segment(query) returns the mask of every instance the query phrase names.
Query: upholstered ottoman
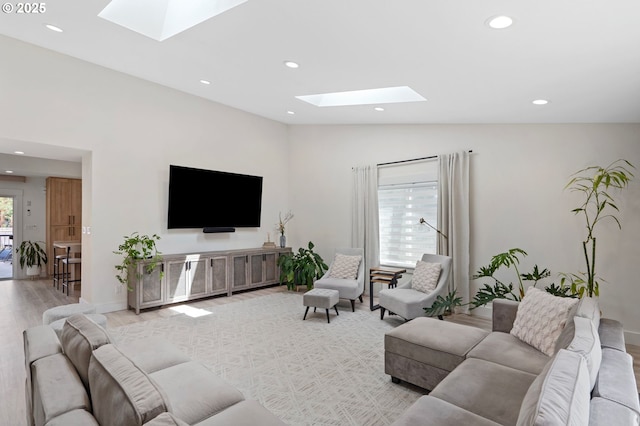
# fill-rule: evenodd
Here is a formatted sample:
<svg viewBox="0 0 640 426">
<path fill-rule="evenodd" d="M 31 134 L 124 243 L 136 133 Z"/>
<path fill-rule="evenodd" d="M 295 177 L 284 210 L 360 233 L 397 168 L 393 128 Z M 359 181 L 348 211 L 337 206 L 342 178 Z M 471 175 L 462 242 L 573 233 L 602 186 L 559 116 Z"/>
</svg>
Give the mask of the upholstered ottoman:
<svg viewBox="0 0 640 426">
<path fill-rule="evenodd" d="M 73 315 L 78 314 L 92 314 L 96 313 L 96 309 L 94 305 L 87 303 L 74 303 L 76 304 L 71 304 L 59 306 L 46 310 L 43 314 L 43 325 L 47 325 L 58 320 L 67 318 Z"/>
<path fill-rule="evenodd" d="M 107 327 L 107 319 L 104 315 L 100 314 L 85 314 L 87 317 L 102 327 L 106 329 Z M 60 340 L 63 328 L 67 318 L 62 318 L 53 322 L 48 325 L 53 328 L 57 335 Z"/>
<path fill-rule="evenodd" d="M 317 308 L 325 309 L 328 323 L 330 323 L 329 310 L 332 306 L 335 310 L 337 315 L 339 315 L 336 305 L 339 299 L 339 290 L 323 289 L 314 288 L 303 295 L 303 304 L 306 308 L 303 320 L 305 320 L 310 307 L 314 307 L 314 313 Z"/>
<path fill-rule="evenodd" d="M 390 375 L 395 383 L 403 380 L 429 390 L 433 388 L 464 360 L 468 352 L 489 335 L 489 331 L 431 318 L 420 317 L 403 324 L 385 334 L 385 373 Z"/>
</svg>

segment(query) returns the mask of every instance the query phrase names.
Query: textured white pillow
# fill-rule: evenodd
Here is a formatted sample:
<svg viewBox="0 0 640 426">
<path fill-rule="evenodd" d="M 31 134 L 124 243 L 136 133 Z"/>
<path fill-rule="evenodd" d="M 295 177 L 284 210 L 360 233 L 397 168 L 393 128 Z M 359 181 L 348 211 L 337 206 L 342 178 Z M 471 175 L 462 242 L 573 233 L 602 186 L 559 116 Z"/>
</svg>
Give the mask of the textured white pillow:
<svg viewBox="0 0 640 426">
<path fill-rule="evenodd" d="M 413 273 L 412 281 L 412 289 L 423 292 L 427 294 L 433 292 L 437 285 L 441 270 L 441 263 L 430 263 L 419 260 Z"/>
<path fill-rule="evenodd" d="M 602 359 L 602 350 L 598 332 L 594 322 L 587 318 L 576 316 L 573 318 L 575 326 L 575 334 L 573 339 L 567 348 L 567 350 L 578 353 L 585 358 L 589 372 L 591 390 L 594 387 L 600 367 Z"/>
<path fill-rule="evenodd" d="M 578 299 L 558 297 L 534 287 L 529 287 L 518 307 L 511 334 L 549 356 L 553 355 L 556 342 L 565 325 L 573 307 L 578 303 Z"/>
<path fill-rule="evenodd" d="M 516 425 L 523 426 L 555 425 L 578 426 L 585 426 L 589 425 L 590 403 L 589 376 L 584 358 L 576 353 L 561 349 L 558 353 L 547 365 L 531 385 L 524 398 L 522 403 Z"/>
<path fill-rule="evenodd" d="M 362 256 L 358 255 L 351 256 L 337 253 L 331 266 L 329 277 L 343 279 L 356 279 Z"/>
</svg>

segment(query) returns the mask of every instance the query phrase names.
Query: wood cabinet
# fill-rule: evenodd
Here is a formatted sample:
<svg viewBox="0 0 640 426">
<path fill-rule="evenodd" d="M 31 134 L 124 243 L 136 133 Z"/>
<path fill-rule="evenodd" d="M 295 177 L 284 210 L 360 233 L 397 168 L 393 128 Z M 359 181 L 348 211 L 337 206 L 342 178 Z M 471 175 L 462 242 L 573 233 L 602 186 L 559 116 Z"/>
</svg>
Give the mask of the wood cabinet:
<svg viewBox="0 0 640 426">
<path fill-rule="evenodd" d="M 129 272 L 129 283 L 132 288 L 128 295 L 128 305 L 138 313 L 143 309 L 168 304 L 218 295 L 230 295 L 235 291 L 252 289 L 279 283 L 279 274 L 277 259 L 281 254 L 290 252 L 291 248 L 273 248 L 263 249 L 252 249 L 185 254 L 165 255 L 153 272 L 149 273 L 146 268 L 147 262 L 141 262 Z"/>
<path fill-rule="evenodd" d="M 52 275 L 55 261 L 53 246 L 53 241 L 81 241 L 82 191 L 82 179 L 62 178 L 50 177 L 46 179 L 46 234 L 47 254 L 50 260 L 48 263 L 48 272 Z"/>
</svg>

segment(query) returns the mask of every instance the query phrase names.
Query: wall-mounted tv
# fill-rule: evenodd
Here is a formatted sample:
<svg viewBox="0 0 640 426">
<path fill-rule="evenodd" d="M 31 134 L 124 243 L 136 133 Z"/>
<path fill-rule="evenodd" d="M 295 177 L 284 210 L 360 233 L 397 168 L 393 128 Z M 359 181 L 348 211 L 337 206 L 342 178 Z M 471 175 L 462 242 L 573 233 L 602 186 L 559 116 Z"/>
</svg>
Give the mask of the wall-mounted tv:
<svg viewBox="0 0 640 426">
<path fill-rule="evenodd" d="M 168 229 L 191 228 L 203 228 L 205 232 L 234 232 L 236 227 L 259 227 L 261 218 L 262 190 L 263 177 L 256 176 L 170 165 L 168 208 Z"/>
</svg>

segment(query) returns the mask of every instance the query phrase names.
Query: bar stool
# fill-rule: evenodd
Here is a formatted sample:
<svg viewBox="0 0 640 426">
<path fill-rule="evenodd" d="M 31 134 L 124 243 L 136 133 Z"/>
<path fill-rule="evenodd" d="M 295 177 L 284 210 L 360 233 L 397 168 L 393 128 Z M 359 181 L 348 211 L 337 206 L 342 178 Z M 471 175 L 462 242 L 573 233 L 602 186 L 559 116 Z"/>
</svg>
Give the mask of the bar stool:
<svg viewBox="0 0 640 426">
<path fill-rule="evenodd" d="M 63 293 L 66 289 L 66 295 L 69 296 L 69 286 L 71 283 L 72 291 L 75 282 L 81 282 L 81 274 L 76 272 L 76 266 L 81 267 L 81 258 L 74 255 L 80 254 L 80 250 L 78 246 L 72 245 L 74 246 L 68 246 L 67 249 L 66 256 L 62 260 L 62 270 L 63 268 L 62 277 L 62 289 Z M 74 277 L 72 280 L 70 267 L 73 267 Z M 70 257 L 73 253 L 74 257 Z"/>
<path fill-rule="evenodd" d="M 61 264 L 62 260 L 66 258 L 68 254 L 59 254 L 55 256 L 53 267 L 53 285 L 56 289 L 60 289 L 60 280 L 62 280 Z"/>
</svg>

